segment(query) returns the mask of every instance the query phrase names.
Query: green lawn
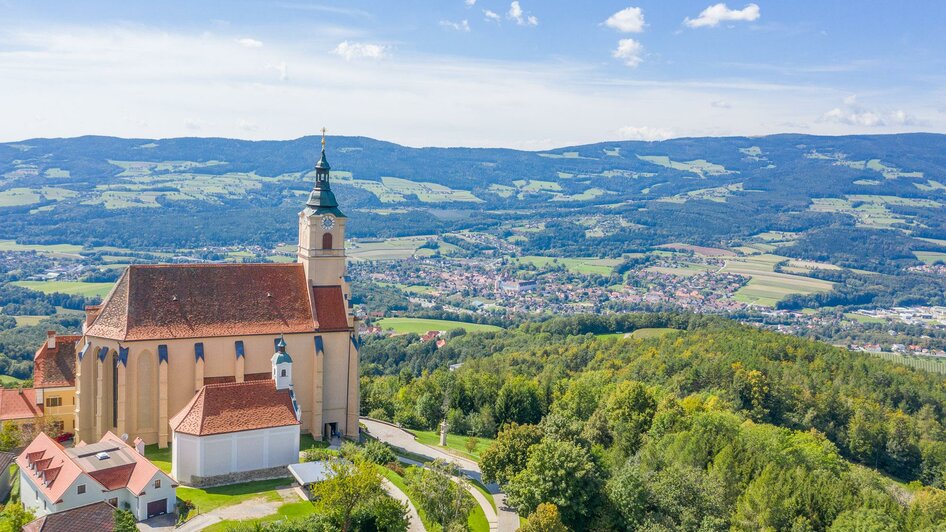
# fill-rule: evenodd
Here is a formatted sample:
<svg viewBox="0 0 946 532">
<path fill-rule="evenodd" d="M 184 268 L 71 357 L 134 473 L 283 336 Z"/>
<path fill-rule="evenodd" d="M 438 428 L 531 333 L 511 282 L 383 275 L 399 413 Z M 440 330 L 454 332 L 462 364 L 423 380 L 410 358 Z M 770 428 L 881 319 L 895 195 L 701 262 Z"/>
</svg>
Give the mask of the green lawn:
<svg viewBox="0 0 946 532">
<path fill-rule="evenodd" d="M 221 521 L 202 530 L 209 532 L 225 532 L 238 524 L 243 525 L 257 525 L 271 522 L 287 520 L 288 521 L 304 518 L 312 514 L 316 513 L 316 507 L 308 500 L 285 504 L 279 507 L 276 513 L 262 518 L 246 520 L 229 520 Z"/>
<path fill-rule="evenodd" d="M 152 444 L 145 447 L 145 456 L 164 472 L 170 475 L 171 469 L 172 455 L 170 446 L 163 449 L 158 448 L 158 444 Z"/>
<path fill-rule="evenodd" d="M 472 510 L 468 516 L 468 526 L 471 532 L 489 532 L 489 524 L 484 511 L 480 505 L 474 500 L 474 505 Z M 471 498 L 472 498 L 472 495 L 467 495 Z"/>
<path fill-rule="evenodd" d="M 98 283 L 74 281 L 16 281 L 11 284 L 49 294 L 56 292 L 72 295 L 93 296 L 105 297 L 115 283 Z"/>
<path fill-rule="evenodd" d="M 203 489 L 183 487 L 177 487 L 177 498 L 193 503 L 198 512 L 204 513 L 217 508 L 234 505 L 249 499 L 260 498 L 271 501 L 277 501 L 281 499 L 275 488 L 290 486 L 294 480 L 290 478 L 280 478 Z"/>
<path fill-rule="evenodd" d="M 466 445 L 468 437 L 454 434 L 447 434 L 447 448 L 464 457 L 478 462 L 480 458 L 480 453 L 492 444 L 495 440 L 488 438 L 476 438 L 477 445 L 472 453 L 467 450 Z M 440 447 L 439 442 L 439 433 L 434 431 L 429 431 L 411 430 L 418 442 L 434 447 Z"/>
<path fill-rule="evenodd" d="M 455 321 L 418 318 L 385 318 L 376 323 L 383 329 L 392 329 L 398 333 L 415 333 L 422 334 L 432 330 L 449 330 L 457 328 L 462 328 L 469 332 L 494 331 L 502 329 L 500 327 L 489 325 L 468 323 Z"/>
</svg>

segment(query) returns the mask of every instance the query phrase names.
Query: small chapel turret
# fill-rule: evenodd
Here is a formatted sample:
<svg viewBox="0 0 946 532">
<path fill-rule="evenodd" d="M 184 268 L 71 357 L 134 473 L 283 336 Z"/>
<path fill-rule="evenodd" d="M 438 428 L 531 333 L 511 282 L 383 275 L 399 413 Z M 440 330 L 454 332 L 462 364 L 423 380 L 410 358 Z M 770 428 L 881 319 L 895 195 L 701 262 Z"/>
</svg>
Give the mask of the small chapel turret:
<svg viewBox="0 0 946 532">
<path fill-rule="evenodd" d="M 292 385 L 292 360 L 290 356 L 286 351 L 286 344 L 283 338 L 280 338 L 276 345 L 278 349 L 271 358 L 272 368 L 272 378 L 275 383 L 276 390 L 290 389 Z"/>
<path fill-rule="evenodd" d="M 337 201 L 330 185 L 330 173 L 331 169 L 326 156 L 326 129 L 322 128 L 321 155 L 315 166 L 316 181 L 304 208 L 299 214 L 299 233 L 298 262 L 303 264 L 310 283 L 315 286 L 338 285 L 345 285 L 344 278 L 346 274 L 345 241 L 345 228 L 346 216 L 339 210 Z"/>
</svg>

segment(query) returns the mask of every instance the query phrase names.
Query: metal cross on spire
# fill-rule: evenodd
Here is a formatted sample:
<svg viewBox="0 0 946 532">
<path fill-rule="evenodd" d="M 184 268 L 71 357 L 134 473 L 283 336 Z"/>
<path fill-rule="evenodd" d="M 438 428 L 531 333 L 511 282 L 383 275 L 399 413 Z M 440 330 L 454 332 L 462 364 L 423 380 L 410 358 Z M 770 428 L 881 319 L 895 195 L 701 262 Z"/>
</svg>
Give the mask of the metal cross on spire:
<svg viewBox="0 0 946 532">
<path fill-rule="evenodd" d="M 325 138 L 327 130 L 324 126 L 321 129 L 322 136 L 321 143 L 323 150 L 324 150 L 326 142 Z"/>
</svg>

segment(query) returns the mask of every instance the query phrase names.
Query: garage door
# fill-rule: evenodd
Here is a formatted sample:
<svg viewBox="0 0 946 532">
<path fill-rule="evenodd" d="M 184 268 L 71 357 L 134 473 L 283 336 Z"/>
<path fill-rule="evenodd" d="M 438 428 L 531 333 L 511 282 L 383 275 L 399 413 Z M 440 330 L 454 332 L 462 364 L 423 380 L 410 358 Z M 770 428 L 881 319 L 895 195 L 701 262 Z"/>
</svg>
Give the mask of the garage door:
<svg viewBox="0 0 946 532">
<path fill-rule="evenodd" d="M 159 515 L 167 513 L 167 499 L 162 499 L 150 502 L 149 502 L 147 506 L 148 518 Z"/>
</svg>

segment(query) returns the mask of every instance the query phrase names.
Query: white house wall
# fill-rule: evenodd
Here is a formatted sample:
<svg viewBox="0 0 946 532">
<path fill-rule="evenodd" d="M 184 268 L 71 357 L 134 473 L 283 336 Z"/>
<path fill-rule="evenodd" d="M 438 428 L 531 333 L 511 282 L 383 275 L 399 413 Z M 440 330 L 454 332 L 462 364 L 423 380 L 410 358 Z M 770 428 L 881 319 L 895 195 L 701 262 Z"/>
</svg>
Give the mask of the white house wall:
<svg viewBox="0 0 946 532">
<path fill-rule="evenodd" d="M 137 497 L 137 509 L 133 503 L 130 508 L 136 513 L 139 520 L 147 519 L 148 516 L 147 511 L 148 503 L 163 499 L 167 500 L 167 507 L 168 513 L 174 512 L 176 504 L 176 494 L 173 481 L 163 473 L 158 472 L 151 478 L 140 496 Z M 161 488 L 154 489 L 154 482 L 157 478 L 161 480 Z"/>
</svg>

